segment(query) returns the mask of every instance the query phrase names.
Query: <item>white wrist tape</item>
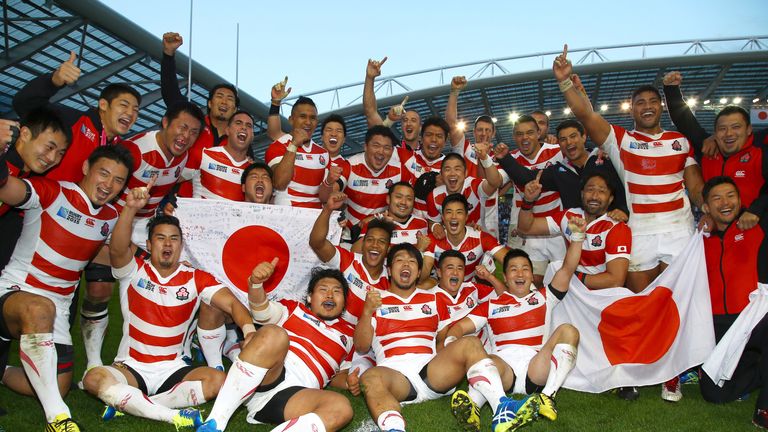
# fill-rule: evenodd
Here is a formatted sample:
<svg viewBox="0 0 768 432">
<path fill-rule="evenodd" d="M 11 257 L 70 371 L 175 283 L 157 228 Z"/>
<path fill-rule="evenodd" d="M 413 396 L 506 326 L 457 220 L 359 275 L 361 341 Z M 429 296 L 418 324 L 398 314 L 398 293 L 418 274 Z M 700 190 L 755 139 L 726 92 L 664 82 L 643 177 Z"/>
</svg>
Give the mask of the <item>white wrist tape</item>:
<svg viewBox="0 0 768 432">
<path fill-rule="evenodd" d="M 394 123 L 393 121 L 388 118 L 390 117 L 386 117 L 382 122 L 382 124 L 386 127 L 391 127 Z"/>
<path fill-rule="evenodd" d="M 287 146 L 287 151 L 289 152 L 296 153 L 297 150 L 297 146 L 294 144 L 292 143 Z"/>
<path fill-rule="evenodd" d="M 242 327 L 243 335 L 246 336 L 256 331 L 254 324 L 250 323 L 248 324 L 246 324 Z"/>
<path fill-rule="evenodd" d="M 487 156 L 486 159 L 479 160 L 483 168 L 489 168 L 494 165 L 493 160 L 490 156 Z"/>
<path fill-rule="evenodd" d="M 255 322 L 261 324 L 274 324 L 279 321 L 280 313 L 280 309 L 274 302 L 268 301 L 268 306 L 264 309 L 259 310 L 255 310 L 251 307 L 251 315 L 254 321 Z"/>
<path fill-rule="evenodd" d="M 571 237 L 571 241 L 576 242 L 583 242 L 586 238 L 586 237 L 585 233 L 576 232 L 572 232 L 570 236 Z"/>
</svg>

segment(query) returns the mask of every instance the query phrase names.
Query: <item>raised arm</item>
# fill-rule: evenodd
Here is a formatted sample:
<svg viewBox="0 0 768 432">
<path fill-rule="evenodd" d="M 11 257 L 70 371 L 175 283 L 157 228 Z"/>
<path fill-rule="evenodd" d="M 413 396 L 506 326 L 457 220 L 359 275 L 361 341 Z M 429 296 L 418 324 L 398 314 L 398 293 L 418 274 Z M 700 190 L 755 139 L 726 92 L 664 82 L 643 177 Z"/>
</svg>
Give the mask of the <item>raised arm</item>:
<svg viewBox="0 0 768 432">
<path fill-rule="evenodd" d="M 65 61 L 51 74 L 44 74 L 32 80 L 23 88 L 17 92 L 13 99 L 14 110 L 21 118 L 25 118 L 32 110 L 42 107 L 48 107 L 56 112 L 67 126 L 72 126 L 83 113 L 79 110 L 61 105 L 51 104 L 50 100 L 64 85 L 73 85 L 82 73 L 75 63 L 76 57 L 75 53 L 71 52 L 69 58 Z"/>
<path fill-rule="evenodd" d="M 310 234 L 309 243 L 310 246 L 317 256 L 323 262 L 327 262 L 331 260 L 336 253 L 336 248 L 327 238 L 329 228 L 330 218 L 333 211 L 341 208 L 346 199 L 346 195 L 340 192 L 334 192 L 327 200 L 314 224 Z"/>
<path fill-rule="evenodd" d="M 267 134 L 272 140 L 276 140 L 286 133 L 282 129 L 282 127 L 280 116 L 280 106 L 282 102 L 291 92 L 292 88 L 287 87 L 288 76 L 285 76 L 284 80 L 274 85 L 271 90 L 271 103 L 267 123 Z"/>
<path fill-rule="evenodd" d="M 546 218 L 539 217 L 535 217 L 533 213 L 533 206 L 541 194 L 542 186 L 539 181 L 541 177 L 543 170 L 539 170 L 534 180 L 526 184 L 523 195 L 523 203 L 519 212 L 517 229 L 521 232 L 528 235 L 549 235 L 549 230 Z"/>
<path fill-rule="evenodd" d="M 248 295 L 251 316 L 255 322 L 262 325 L 267 324 L 274 324 L 280 321 L 282 313 L 280 308 L 276 307 L 274 303 L 269 301 L 264 290 L 263 285 L 272 275 L 279 260 L 276 256 L 270 263 L 265 261 L 259 264 L 253 269 L 251 274 L 248 279 L 248 284 L 249 288 Z"/>
<path fill-rule="evenodd" d="M 610 124 L 599 114 L 594 111 L 588 100 L 577 88 L 574 84 L 571 78 L 573 71 L 571 61 L 567 59 L 567 44 L 566 44 L 561 55 L 557 56 L 553 63 L 553 72 L 565 99 L 572 112 L 585 127 L 590 137 L 596 144 L 601 145 L 605 142 L 610 132 Z"/>
<path fill-rule="evenodd" d="M 552 287 L 561 292 L 565 292 L 568 290 L 571 278 L 576 270 L 580 260 L 583 242 L 586 237 L 586 221 L 580 217 L 571 217 L 568 223 L 571 234 L 571 242 L 568 247 L 562 266 L 555 274 L 550 283 Z"/>
<path fill-rule="evenodd" d="M 272 166 L 273 172 L 273 187 L 281 191 L 286 190 L 294 175 L 297 148 L 302 146 L 310 140 L 309 134 L 303 128 L 296 128 L 291 131 L 292 138 L 287 148 L 280 161 Z"/>
<path fill-rule="evenodd" d="M 688 105 L 684 100 L 680 86 L 683 79 L 681 73 L 677 71 L 673 71 L 666 74 L 663 79 L 663 89 L 668 112 L 672 121 L 679 132 L 685 135 L 693 146 L 697 157 L 701 156 L 704 140 L 712 135 L 701 126 Z"/>
<path fill-rule="evenodd" d="M 494 290 L 497 295 L 500 295 L 504 292 L 506 288 L 503 282 L 501 281 L 482 264 L 478 264 L 475 269 L 475 273 L 477 277 L 490 283 Z M 506 249 L 502 251 L 506 254 L 507 250 Z M 500 261 L 503 262 L 503 259 Z"/>
<path fill-rule="evenodd" d="M 491 146 L 490 142 L 475 142 L 475 148 L 476 154 L 480 165 L 485 174 L 482 186 L 486 195 L 491 195 L 499 189 L 503 183 L 503 179 L 498 169 L 489 153 L 490 153 Z"/>
<path fill-rule="evenodd" d="M 380 292 L 375 289 L 371 289 L 366 294 L 365 303 L 354 332 L 354 342 L 355 350 L 359 353 L 367 353 L 371 348 L 373 337 L 373 317 L 376 311 L 382 304 Z"/>
<path fill-rule="evenodd" d="M 111 236 L 109 247 L 110 263 L 112 267 L 118 269 L 124 267 L 132 260 L 134 255 L 131 238 L 133 221 L 137 212 L 145 207 L 150 197 L 150 191 L 158 176 L 153 176 L 146 187 L 137 187 L 130 190 L 126 195 L 126 203 L 119 216 Z"/>
<path fill-rule="evenodd" d="M 456 76 L 452 78 L 450 91 L 445 113 L 445 119 L 450 127 L 450 138 L 453 151 L 462 154 L 463 152 L 463 147 L 465 136 L 464 131 L 458 127 L 458 94 L 467 86 L 467 79 L 463 76 Z"/>
<path fill-rule="evenodd" d="M 366 77 L 364 82 L 363 95 L 363 106 L 364 114 L 367 120 L 367 124 L 368 128 L 378 125 L 382 125 L 383 121 L 377 110 L 377 105 L 374 88 L 374 81 L 376 77 L 380 76 L 381 72 L 381 66 L 386 62 L 387 58 L 386 56 L 380 61 L 376 61 L 369 58 L 366 69 Z"/>
<path fill-rule="evenodd" d="M 170 107 L 186 101 L 186 99 L 181 92 L 177 76 L 177 72 L 175 62 L 175 53 L 179 47 L 183 44 L 183 38 L 179 33 L 171 32 L 163 33 L 163 38 L 162 42 L 163 48 L 163 56 L 161 60 L 161 94 L 166 107 Z"/>
</svg>

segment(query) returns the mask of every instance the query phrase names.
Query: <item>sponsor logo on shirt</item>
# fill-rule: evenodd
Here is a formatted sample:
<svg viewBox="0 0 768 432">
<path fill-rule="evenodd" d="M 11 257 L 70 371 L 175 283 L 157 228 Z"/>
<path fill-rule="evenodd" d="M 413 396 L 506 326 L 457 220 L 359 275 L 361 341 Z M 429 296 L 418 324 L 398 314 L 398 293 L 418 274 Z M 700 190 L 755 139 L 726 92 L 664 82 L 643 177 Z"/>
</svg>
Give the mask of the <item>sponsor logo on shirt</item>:
<svg viewBox="0 0 768 432">
<path fill-rule="evenodd" d="M 232 168 L 231 170 L 233 174 L 238 175 L 242 174 L 241 173 L 241 170 L 237 168 Z"/>
<path fill-rule="evenodd" d="M 213 163 L 209 163 L 208 168 L 208 169 L 212 171 L 216 171 L 225 173 L 227 172 L 227 168 L 226 166 Z"/>
<path fill-rule="evenodd" d="M 162 171 L 162 176 L 164 177 L 169 175 L 170 173 L 170 171 L 166 169 Z"/>
<path fill-rule="evenodd" d="M 744 235 L 743 233 L 739 233 L 734 237 L 734 241 L 737 242 L 744 240 Z"/>
<path fill-rule="evenodd" d="M 56 214 L 58 216 L 69 222 L 76 224 L 80 224 L 81 218 L 82 220 L 82 215 L 74 211 L 62 206 L 59 209 Z"/>
<path fill-rule="evenodd" d="M 141 277 L 137 283 L 137 286 L 151 292 L 154 292 L 155 286 L 152 282 L 146 279 L 142 278 Z"/>
<path fill-rule="evenodd" d="M 368 180 L 353 180 L 352 182 L 352 186 L 357 187 L 367 187 L 368 185 Z"/>
<path fill-rule="evenodd" d="M 181 287 L 180 289 L 176 291 L 176 296 L 177 300 L 183 301 L 189 299 L 189 292 L 185 287 Z"/>
<path fill-rule="evenodd" d="M 303 317 L 311 322 L 317 326 L 320 327 L 321 324 L 319 319 L 316 318 L 306 313 L 303 313 Z"/>
<path fill-rule="evenodd" d="M 142 172 L 141 176 L 142 178 L 146 178 L 148 179 L 152 177 L 153 176 L 158 175 L 160 174 L 160 170 L 146 169 Z"/>
<path fill-rule="evenodd" d="M 357 277 L 350 273 L 347 277 L 348 282 L 358 288 L 363 288 L 364 286 L 363 281 Z"/>
<path fill-rule="evenodd" d="M 404 305 L 403 307 L 403 311 L 412 311 L 413 309 L 411 305 Z"/>
<path fill-rule="evenodd" d="M 663 147 L 663 143 L 655 141 L 652 144 L 654 148 L 658 148 Z"/>
<path fill-rule="evenodd" d="M 296 160 L 304 160 L 304 155 L 300 154 L 296 154 L 295 159 Z"/>
<path fill-rule="evenodd" d="M 503 306 L 493 309 L 491 313 L 491 316 L 502 313 L 507 312 L 510 310 L 510 306 L 508 305 L 504 305 L 506 306 Z"/>
<path fill-rule="evenodd" d="M 94 227 L 95 225 L 95 220 L 92 218 L 86 218 L 85 223 L 86 226 L 90 227 Z"/>
<path fill-rule="evenodd" d="M 632 149 L 636 149 L 645 150 L 649 149 L 649 147 L 648 143 L 631 141 L 629 144 L 629 148 Z"/>
<path fill-rule="evenodd" d="M 393 307 L 384 307 L 379 309 L 380 315 L 383 316 L 387 315 L 391 313 L 396 313 L 400 312 L 400 308 L 396 306 L 391 306 Z"/>
<path fill-rule="evenodd" d="M 84 124 L 82 124 L 81 127 L 80 132 L 84 135 L 85 135 L 87 139 L 91 141 L 95 141 L 96 139 L 96 135 L 94 131 L 93 131 Z"/>
<path fill-rule="evenodd" d="M 742 178 L 746 177 L 746 171 L 744 170 L 737 170 L 734 175 L 734 177 L 738 178 Z"/>
</svg>

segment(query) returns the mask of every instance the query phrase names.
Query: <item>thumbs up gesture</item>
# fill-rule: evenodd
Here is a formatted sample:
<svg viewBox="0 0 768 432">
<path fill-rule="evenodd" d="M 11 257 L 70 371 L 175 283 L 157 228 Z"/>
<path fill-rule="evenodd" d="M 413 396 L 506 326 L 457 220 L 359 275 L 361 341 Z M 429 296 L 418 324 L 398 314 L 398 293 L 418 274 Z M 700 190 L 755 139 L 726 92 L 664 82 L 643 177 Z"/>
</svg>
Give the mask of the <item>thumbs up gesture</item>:
<svg viewBox="0 0 768 432">
<path fill-rule="evenodd" d="M 58 87 L 62 87 L 65 85 L 71 85 L 75 83 L 81 74 L 81 70 L 75 65 L 76 55 L 72 50 L 68 59 L 62 63 L 53 74 L 52 79 L 52 83 Z"/>
</svg>

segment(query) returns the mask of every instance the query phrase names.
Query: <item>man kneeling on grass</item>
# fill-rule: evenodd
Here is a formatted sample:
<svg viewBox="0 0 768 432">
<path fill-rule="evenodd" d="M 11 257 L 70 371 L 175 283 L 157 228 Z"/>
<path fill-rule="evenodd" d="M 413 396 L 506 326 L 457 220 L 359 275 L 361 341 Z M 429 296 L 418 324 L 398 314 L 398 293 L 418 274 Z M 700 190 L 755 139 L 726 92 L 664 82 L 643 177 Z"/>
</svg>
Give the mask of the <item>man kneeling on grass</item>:
<svg viewBox="0 0 768 432">
<path fill-rule="evenodd" d="M 561 324 L 548 336 L 548 327 L 552 310 L 565 295 L 578 264 L 585 235 L 585 220 L 577 216 L 569 220 L 571 239 L 562 267 L 557 272 L 547 288 L 536 288 L 533 284 L 532 263 L 526 252 L 518 249 L 510 250 L 505 257 L 503 265 L 505 278 L 506 291 L 497 298 L 477 306 L 463 319 L 450 328 L 446 337 L 447 349 L 485 326 L 495 352 L 490 356 L 499 372 L 503 389 L 508 392 L 534 396 L 539 415 L 555 421 L 557 414 L 554 399 L 555 394 L 575 365 L 579 335 L 578 330 L 570 324 Z M 451 409 L 460 424 L 467 430 L 480 430 L 479 408 L 485 401 L 478 378 L 469 377 L 469 393 L 461 390 L 454 393 L 451 402 Z M 494 422 L 504 423 L 502 419 L 494 418 Z"/>
</svg>

